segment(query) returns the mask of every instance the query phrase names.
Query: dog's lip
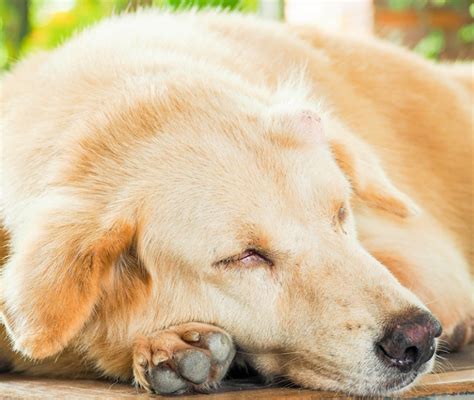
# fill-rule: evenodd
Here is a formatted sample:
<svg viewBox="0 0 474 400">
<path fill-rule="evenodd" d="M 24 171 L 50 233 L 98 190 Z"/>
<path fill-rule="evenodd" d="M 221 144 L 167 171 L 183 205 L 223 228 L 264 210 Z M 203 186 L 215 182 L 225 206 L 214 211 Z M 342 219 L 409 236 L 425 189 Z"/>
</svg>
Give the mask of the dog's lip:
<svg viewBox="0 0 474 400">
<path fill-rule="evenodd" d="M 420 374 L 417 371 L 413 372 L 402 374 L 398 376 L 389 380 L 385 380 L 380 384 L 379 389 L 381 390 L 381 394 L 388 394 L 400 391 L 408 386 L 413 383 Z"/>
</svg>

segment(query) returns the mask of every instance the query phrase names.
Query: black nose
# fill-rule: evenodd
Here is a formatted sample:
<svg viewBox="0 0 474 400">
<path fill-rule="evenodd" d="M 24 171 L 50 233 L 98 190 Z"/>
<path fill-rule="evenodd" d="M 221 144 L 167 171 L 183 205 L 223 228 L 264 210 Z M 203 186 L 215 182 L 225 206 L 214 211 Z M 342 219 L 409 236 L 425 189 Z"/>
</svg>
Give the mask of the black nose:
<svg viewBox="0 0 474 400">
<path fill-rule="evenodd" d="M 402 372 L 408 372 L 417 368 L 431 359 L 435 351 L 435 338 L 440 336 L 442 332 L 441 324 L 429 313 L 417 311 L 409 316 L 406 314 L 395 317 L 388 325 L 385 335 L 377 344 L 377 352 L 385 364 L 389 366 L 398 368 Z"/>
</svg>

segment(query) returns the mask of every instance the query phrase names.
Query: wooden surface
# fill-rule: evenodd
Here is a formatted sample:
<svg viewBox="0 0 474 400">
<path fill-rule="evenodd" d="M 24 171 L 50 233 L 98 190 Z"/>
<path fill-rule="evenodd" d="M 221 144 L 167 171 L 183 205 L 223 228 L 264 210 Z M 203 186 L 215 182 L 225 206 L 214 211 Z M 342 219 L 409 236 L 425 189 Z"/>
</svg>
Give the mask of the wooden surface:
<svg viewBox="0 0 474 400">
<path fill-rule="evenodd" d="M 309 391 L 309 390 L 261 387 L 255 390 L 255 384 L 233 381 L 225 385 L 227 392 L 208 395 L 201 395 L 170 397 L 164 397 L 146 394 L 142 391 L 127 385 L 101 381 L 44 379 L 5 374 L 0 376 L 0 399 L 69 399 L 73 400 L 80 399 L 88 400 L 93 399 L 109 400 L 116 399 L 149 399 L 170 398 L 182 400 L 186 399 L 193 400 L 203 399 L 210 400 L 256 400 L 284 398 L 292 400 L 347 399 L 351 398 L 336 393 Z M 462 399 L 474 399 L 474 345 L 470 345 L 464 352 L 446 356 L 440 367 L 443 371 L 424 376 L 414 388 L 402 397 L 411 398 L 436 396 L 446 394 Z"/>
</svg>

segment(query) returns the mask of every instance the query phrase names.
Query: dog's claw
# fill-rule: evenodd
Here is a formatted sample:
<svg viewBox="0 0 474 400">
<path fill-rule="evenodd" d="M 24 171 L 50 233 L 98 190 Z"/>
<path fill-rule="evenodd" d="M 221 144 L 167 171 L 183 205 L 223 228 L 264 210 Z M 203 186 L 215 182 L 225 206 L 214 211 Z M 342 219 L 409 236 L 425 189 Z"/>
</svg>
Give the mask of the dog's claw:
<svg viewBox="0 0 474 400">
<path fill-rule="evenodd" d="M 161 351 L 157 351 L 159 352 L 153 353 L 152 360 L 153 365 L 155 365 L 156 366 L 165 361 L 169 358 L 168 357 L 165 352 Z"/>
<path fill-rule="evenodd" d="M 188 331 L 183 334 L 182 339 L 187 342 L 196 342 L 200 340 L 200 336 L 199 332 L 195 331 Z"/>
<path fill-rule="evenodd" d="M 136 341 L 134 349 L 134 362 L 133 369 L 136 382 L 148 390 L 161 394 L 179 394 L 188 391 L 194 391 L 203 392 L 219 383 L 226 373 L 235 355 L 235 350 L 232 340 L 229 335 L 219 328 L 210 325 L 195 323 L 191 323 L 171 328 L 160 332 L 150 338 L 142 337 Z"/>
</svg>

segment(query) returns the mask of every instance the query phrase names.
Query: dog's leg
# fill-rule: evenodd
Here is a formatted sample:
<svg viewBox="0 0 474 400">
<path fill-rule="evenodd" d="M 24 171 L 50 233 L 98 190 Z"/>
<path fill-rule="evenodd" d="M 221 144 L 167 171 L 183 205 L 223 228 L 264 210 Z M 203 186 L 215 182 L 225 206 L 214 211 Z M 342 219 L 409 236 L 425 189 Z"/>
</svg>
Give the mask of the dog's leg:
<svg viewBox="0 0 474 400">
<path fill-rule="evenodd" d="M 138 337 L 135 342 L 133 352 L 133 370 L 136 383 L 149 391 L 164 394 L 175 394 L 190 391 L 204 392 L 218 385 L 227 372 L 235 355 L 235 348 L 231 338 L 226 332 L 221 329 L 211 325 L 199 323 L 188 323 L 157 332 L 154 336 Z"/>
<path fill-rule="evenodd" d="M 443 324 L 443 335 L 440 342 L 440 350 L 454 351 L 474 339 L 474 316 L 473 287 L 466 258 L 458 248 L 450 235 L 426 217 L 415 218 L 411 221 L 399 221 L 366 216 L 358 218 L 359 237 L 365 248 L 392 272 L 395 277 L 406 287 L 415 293 Z"/>
</svg>

